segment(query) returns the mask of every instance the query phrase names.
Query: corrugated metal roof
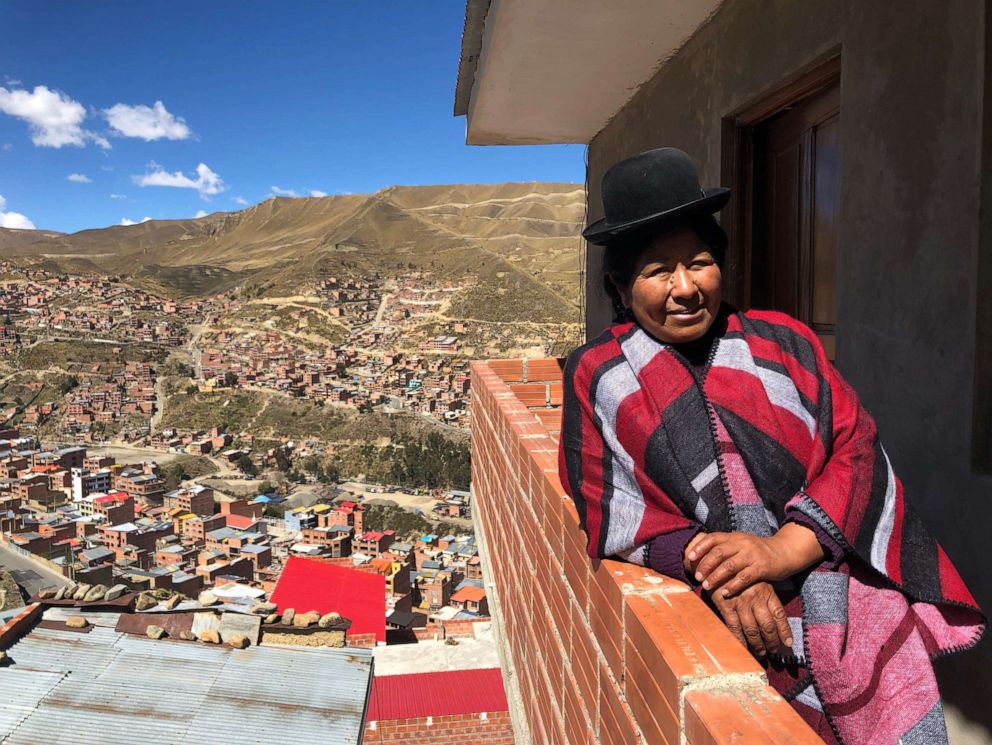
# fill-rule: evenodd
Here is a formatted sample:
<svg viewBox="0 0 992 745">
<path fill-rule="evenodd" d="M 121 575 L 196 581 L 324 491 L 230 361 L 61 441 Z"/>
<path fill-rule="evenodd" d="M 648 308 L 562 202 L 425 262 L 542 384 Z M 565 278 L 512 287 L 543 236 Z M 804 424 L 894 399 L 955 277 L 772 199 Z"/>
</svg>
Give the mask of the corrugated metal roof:
<svg viewBox="0 0 992 745">
<path fill-rule="evenodd" d="M 245 650 L 166 640 L 157 641 L 123 634 L 105 626 L 95 626 L 87 634 L 37 627 L 8 650 L 14 665 L 0 670 L 0 743 L 7 745 L 130 745 L 136 742 L 184 745 L 224 743 L 359 743 L 372 670 L 372 654 L 365 649 L 299 649 L 280 647 L 251 647 Z"/>
<path fill-rule="evenodd" d="M 379 721 L 486 712 L 507 711 L 508 707 L 500 668 L 488 668 L 439 672 L 374 677 L 367 720 Z"/>
</svg>

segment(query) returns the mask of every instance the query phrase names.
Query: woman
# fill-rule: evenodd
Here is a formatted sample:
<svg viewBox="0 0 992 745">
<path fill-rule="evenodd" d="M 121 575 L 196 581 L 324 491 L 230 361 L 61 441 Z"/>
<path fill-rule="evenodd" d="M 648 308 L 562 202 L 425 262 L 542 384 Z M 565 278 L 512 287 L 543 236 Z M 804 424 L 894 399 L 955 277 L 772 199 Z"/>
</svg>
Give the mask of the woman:
<svg viewBox="0 0 992 745">
<path fill-rule="evenodd" d="M 717 609 L 732 632 L 764 662 L 770 680 L 825 740 L 851 744 L 947 742 L 943 717 L 931 659 L 976 644 L 984 629 L 984 617 L 945 554 L 912 510 L 876 436 L 876 424 L 832 365 L 813 331 L 785 314 L 766 311 L 739 312 L 721 302 L 721 270 L 727 239 L 712 215 L 729 201 L 729 189 L 701 190 L 692 160 L 679 150 L 663 147 L 615 164 L 603 178 L 604 218 L 583 232 L 588 241 L 605 246 L 604 283 L 617 311 L 616 322 L 600 336 L 573 352 L 567 360 L 560 463 L 563 482 L 579 509 L 592 557 L 619 557 L 691 583 Z"/>
</svg>

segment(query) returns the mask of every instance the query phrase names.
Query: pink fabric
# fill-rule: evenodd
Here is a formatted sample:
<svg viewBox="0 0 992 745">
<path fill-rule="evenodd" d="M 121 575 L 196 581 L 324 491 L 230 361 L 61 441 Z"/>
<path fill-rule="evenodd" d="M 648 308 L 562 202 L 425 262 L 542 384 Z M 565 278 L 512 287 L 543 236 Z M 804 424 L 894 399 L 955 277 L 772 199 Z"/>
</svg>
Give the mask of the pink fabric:
<svg viewBox="0 0 992 745">
<path fill-rule="evenodd" d="M 927 647 L 917 628 L 917 614 L 900 591 L 881 585 L 876 574 L 855 564 L 848 578 L 847 624 L 808 624 L 806 640 L 810 663 L 822 701 L 844 742 L 894 745 L 939 703 L 939 694 Z M 934 630 L 941 638 L 949 629 L 945 624 L 934 623 Z"/>
</svg>

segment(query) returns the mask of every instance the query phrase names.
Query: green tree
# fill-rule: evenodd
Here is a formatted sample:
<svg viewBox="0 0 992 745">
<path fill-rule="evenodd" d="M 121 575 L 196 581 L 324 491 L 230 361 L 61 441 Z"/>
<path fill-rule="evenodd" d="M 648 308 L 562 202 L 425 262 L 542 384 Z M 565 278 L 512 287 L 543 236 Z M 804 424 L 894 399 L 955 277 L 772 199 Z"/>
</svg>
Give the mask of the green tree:
<svg viewBox="0 0 992 745">
<path fill-rule="evenodd" d="M 291 470 L 292 466 L 291 460 L 285 449 L 285 448 L 280 447 L 275 449 L 275 459 L 277 468 L 281 471 L 286 472 Z"/>
<path fill-rule="evenodd" d="M 238 380 L 238 374 L 232 371 L 226 371 L 224 377 L 224 383 L 225 387 L 236 387 Z"/>
<path fill-rule="evenodd" d="M 257 475 L 257 469 L 250 457 L 246 454 L 243 454 L 237 459 L 236 463 L 237 467 L 246 475 Z"/>
<path fill-rule="evenodd" d="M 75 376 L 71 375 L 63 379 L 59 387 L 60 394 L 64 395 L 79 386 L 79 381 Z"/>
</svg>

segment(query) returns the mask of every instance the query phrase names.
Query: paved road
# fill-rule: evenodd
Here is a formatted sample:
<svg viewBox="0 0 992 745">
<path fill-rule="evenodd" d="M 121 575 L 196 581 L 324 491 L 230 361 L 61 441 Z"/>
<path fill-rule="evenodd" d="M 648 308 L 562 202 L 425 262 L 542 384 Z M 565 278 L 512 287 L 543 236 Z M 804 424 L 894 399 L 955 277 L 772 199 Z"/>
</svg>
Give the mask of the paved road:
<svg viewBox="0 0 992 745">
<path fill-rule="evenodd" d="M 5 546 L 0 545 L 0 566 L 10 571 L 15 581 L 31 595 L 35 594 L 44 587 L 65 585 L 69 583 L 67 579 L 39 563 L 17 553 Z"/>
</svg>

